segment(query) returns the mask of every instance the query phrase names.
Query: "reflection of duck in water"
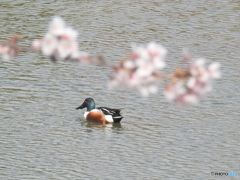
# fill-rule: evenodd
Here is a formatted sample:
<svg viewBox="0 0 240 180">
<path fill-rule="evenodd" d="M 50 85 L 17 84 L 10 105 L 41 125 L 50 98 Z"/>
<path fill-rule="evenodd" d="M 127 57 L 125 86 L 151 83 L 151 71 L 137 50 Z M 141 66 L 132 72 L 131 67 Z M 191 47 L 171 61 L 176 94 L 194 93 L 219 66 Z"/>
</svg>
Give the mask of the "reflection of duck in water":
<svg viewBox="0 0 240 180">
<path fill-rule="evenodd" d="M 78 120 L 80 120 L 81 125 L 85 127 L 96 128 L 108 130 L 110 129 L 116 131 L 122 131 L 123 129 L 122 124 L 121 126 L 121 122 L 117 123 L 104 123 L 92 121 L 81 121 L 81 120 L 79 117 Z"/>
<path fill-rule="evenodd" d="M 87 108 L 87 110 L 84 114 L 85 119 L 91 121 L 100 122 L 105 124 L 106 123 L 115 123 L 120 122 L 123 117 L 120 113 L 121 109 L 114 109 L 106 107 L 101 107 L 95 108 L 95 103 L 93 99 L 91 98 L 86 98 L 84 102 L 78 107 L 75 109 L 80 109 Z"/>
</svg>

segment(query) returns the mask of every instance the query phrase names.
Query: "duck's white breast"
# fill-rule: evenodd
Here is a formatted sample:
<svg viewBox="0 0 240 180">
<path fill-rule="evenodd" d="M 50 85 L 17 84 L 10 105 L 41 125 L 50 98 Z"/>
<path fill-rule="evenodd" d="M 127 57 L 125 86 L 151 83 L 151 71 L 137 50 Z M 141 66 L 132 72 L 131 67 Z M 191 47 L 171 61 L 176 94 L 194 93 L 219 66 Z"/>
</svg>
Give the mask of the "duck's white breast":
<svg viewBox="0 0 240 180">
<path fill-rule="evenodd" d="M 85 112 L 84 115 L 85 120 L 89 112 Z"/>
</svg>

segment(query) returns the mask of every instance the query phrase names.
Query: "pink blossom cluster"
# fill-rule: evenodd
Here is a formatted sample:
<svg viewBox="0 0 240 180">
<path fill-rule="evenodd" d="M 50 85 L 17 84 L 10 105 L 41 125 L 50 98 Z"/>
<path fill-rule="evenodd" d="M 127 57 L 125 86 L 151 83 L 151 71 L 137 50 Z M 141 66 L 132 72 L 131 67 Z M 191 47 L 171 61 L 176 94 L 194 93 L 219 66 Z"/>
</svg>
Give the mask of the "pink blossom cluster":
<svg viewBox="0 0 240 180">
<path fill-rule="evenodd" d="M 68 60 L 73 60 L 80 61 L 82 56 L 83 57 L 89 57 L 88 53 L 80 52 L 78 49 L 77 37 L 78 35 L 77 31 L 71 28 L 66 26 L 64 21 L 59 17 L 54 17 L 52 21 L 49 26 L 48 31 L 42 39 L 36 40 L 34 41 L 32 46 L 35 51 L 40 52 L 47 56 L 52 58 L 52 60 L 56 61 L 57 59 Z"/>
<path fill-rule="evenodd" d="M 16 56 L 17 52 L 13 49 L 12 50 L 11 46 L 6 45 L 2 44 L 0 44 L 0 55 L 1 55 L 3 60 L 5 61 L 9 61 L 11 59 L 15 56 Z"/>
<path fill-rule="evenodd" d="M 19 36 L 16 35 L 3 42 L 0 42 L 0 55 L 1 55 L 3 60 L 5 61 L 9 61 L 10 60 L 14 57 L 19 54 L 19 49 L 17 45 L 18 44 L 16 44 L 19 39 Z"/>
<path fill-rule="evenodd" d="M 179 105 L 194 105 L 198 104 L 201 98 L 206 96 L 206 94 L 212 90 L 212 80 L 215 78 L 220 78 L 221 76 L 219 69 L 220 65 L 218 62 L 210 64 L 206 69 L 205 66 L 205 59 L 195 59 L 197 60 L 190 64 L 186 71 L 175 72 L 175 73 L 172 79 L 172 84 L 167 85 L 165 89 L 164 95 L 168 101 L 177 103 Z"/>
<path fill-rule="evenodd" d="M 157 82 L 158 84 L 160 76 L 159 71 L 165 67 L 165 61 L 164 61 L 167 51 L 164 47 L 154 42 L 152 42 L 144 46 L 135 46 L 132 51 L 130 55 L 127 59 L 121 61 L 120 66 L 115 67 L 115 72 L 114 76 L 110 78 L 109 85 L 110 88 L 114 88 L 121 87 L 133 90 L 138 90 L 143 96 L 147 96 L 152 93 L 157 93 L 158 89 Z"/>
</svg>

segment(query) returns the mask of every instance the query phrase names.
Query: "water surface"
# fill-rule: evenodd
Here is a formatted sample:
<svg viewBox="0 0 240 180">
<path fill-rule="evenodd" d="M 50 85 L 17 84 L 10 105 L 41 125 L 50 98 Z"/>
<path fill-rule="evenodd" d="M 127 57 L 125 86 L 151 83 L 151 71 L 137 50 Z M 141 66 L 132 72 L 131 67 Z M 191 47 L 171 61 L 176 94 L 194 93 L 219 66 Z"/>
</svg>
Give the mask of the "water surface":
<svg viewBox="0 0 240 180">
<path fill-rule="evenodd" d="M 36 1 L 8 0 L 0 3 L 1 32 L 0 36 L 1 40 L 16 33 L 23 37 L 21 45 L 29 45 L 35 39 L 42 37 L 46 31 L 48 23 L 54 15 L 62 16 L 69 25 L 75 28 L 79 33 L 79 43 L 81 50 L 96 54 L 103 54 L 108 62 L 117 63 L 129 53 L 132 43 L 147 43 L 154 40 L 167 47 L 169 52 L 167 58 L 168 72 L 178 66 L 183 47 L 188 47 L 194 57 L 206 57 L 211 62 L 220 62 L 223 77 L 215 82 L 215 90 L 199 106 L 186 108 L 179 108 L 166 102 L 160 90 L 158 94 L 145 99 L 136 93 L 123 90 L 108 91 L 106 87 L 106 82 L 112 71 L 108 68 L 91 66 L 80 66 L 67 62 L 51 63 L 49 59 L 43 56 L 31 53 L 22 54 L 11 62 L 0 62 L 0 104 L 0 115 L 1 119 L 0 134 L 1 138 L 0 179 L 158 179 L 216 179 L 210 175 L 212 171 L 240 172 L 239 134 L 239 122 L 240 118 L 239 75 L 240 9 L 239 2 L 234 0 L 202 1 L 127 1 L 98 1 L 94 0 L 74 1 Z M 94 98 L 98 106 L 124 107 L 123 113 L 124 117 L 121 123 L 104 127 L 100 125 L 84 121 L 83 116 L 84 111 L 75 110 L 87 96 Z"/>
</svg>

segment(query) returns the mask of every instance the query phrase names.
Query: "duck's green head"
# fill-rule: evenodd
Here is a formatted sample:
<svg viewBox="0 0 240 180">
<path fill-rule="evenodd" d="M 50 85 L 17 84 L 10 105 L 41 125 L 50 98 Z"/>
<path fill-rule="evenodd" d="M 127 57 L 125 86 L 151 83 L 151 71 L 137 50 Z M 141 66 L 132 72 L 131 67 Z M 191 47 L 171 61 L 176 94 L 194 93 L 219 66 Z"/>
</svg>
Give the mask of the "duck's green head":
<svg viewBox="0 0 240 180">
<path fill-rule="evenodd" d="M 87 108 L 87 111 L 91 111 L 91 110 L 95 109 L 95 103 L 93 99 L 91 98 L 86 98 L 82 104 L 83 105 L 81 105 L 75 109 L 80 109 Z"/>
</svg>

